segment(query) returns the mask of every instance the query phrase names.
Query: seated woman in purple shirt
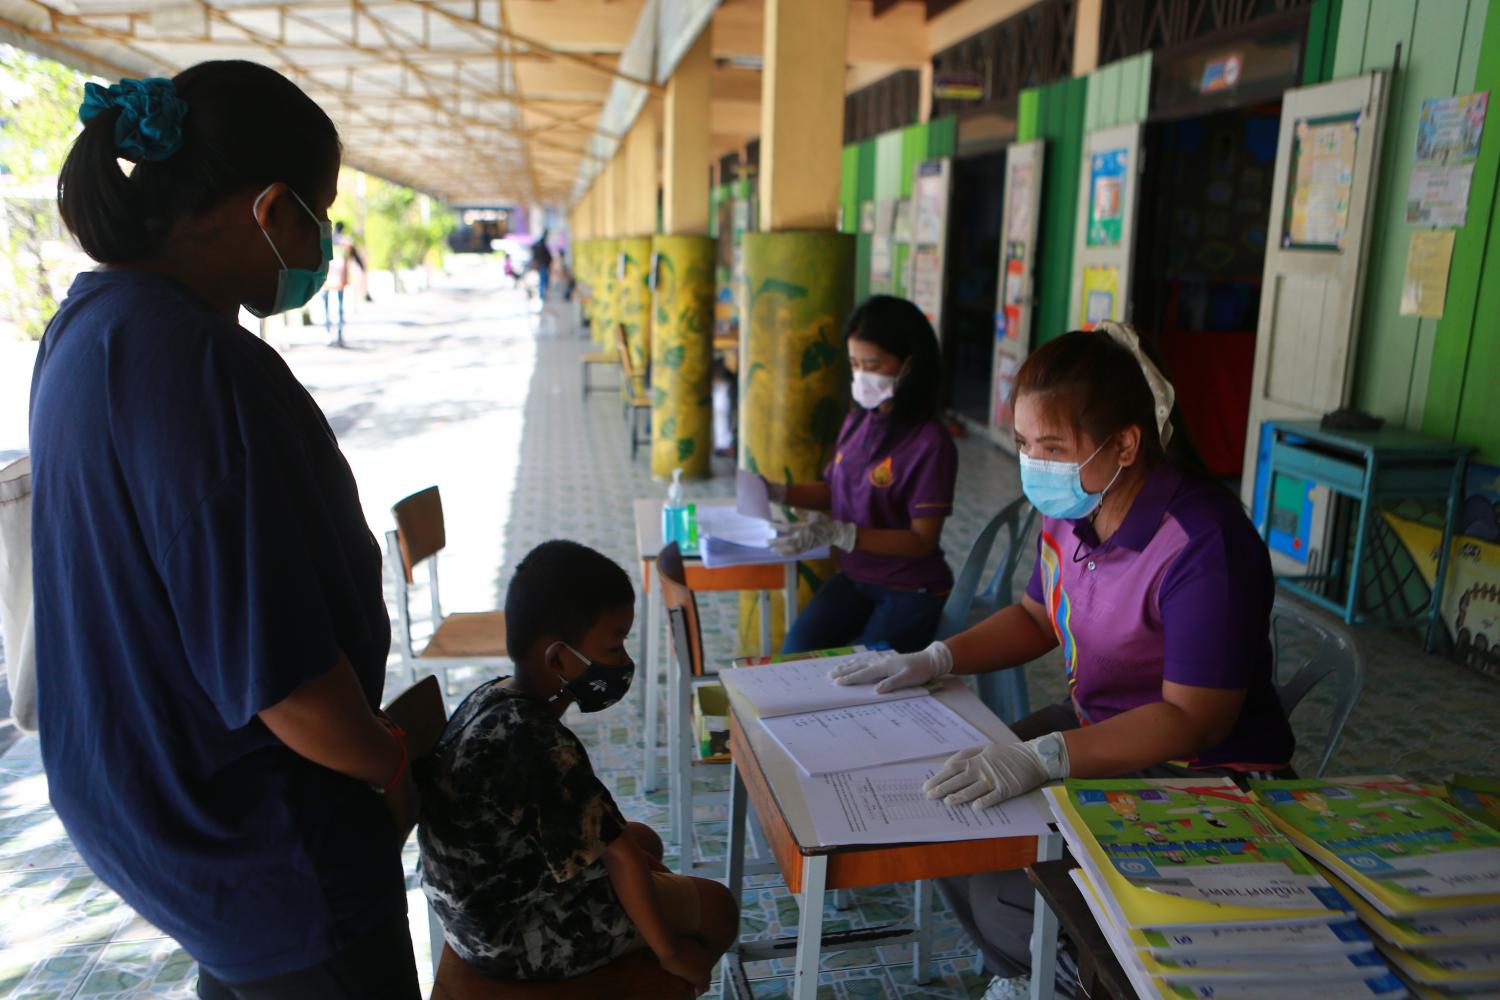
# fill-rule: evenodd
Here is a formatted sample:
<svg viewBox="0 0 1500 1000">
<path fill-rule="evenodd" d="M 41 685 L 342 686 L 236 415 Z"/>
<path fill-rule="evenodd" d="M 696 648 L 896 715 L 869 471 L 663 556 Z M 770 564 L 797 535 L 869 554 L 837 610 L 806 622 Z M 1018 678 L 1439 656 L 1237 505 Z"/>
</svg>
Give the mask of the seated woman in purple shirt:
<svg viewBox="0 0 1500 1000">
<path fill-rule="evenodd" d="M 1068 333 L 1031 354 L 1016 376 L 1015 425 L 1023 491 L 1044 517 L 1037 558 L 1025 597 L 972 628 L 913 655 L 879 657 L 838 670 L 840 683 L 876 683 L 881 691 L 925 683 L 950 673 L 969 674 L 1016 667 L 1060 647 L 1070 700 L 1039 710 L 1012 727 L 1021 742 L 961 751 L 928 782 L 928 796 L 984 808 L 1057 779 L 1139 775 L 1159 777 L 1285 773 L 1295 742 L 1273 684 L 1269 618 L 1274 594 L 1268 552 L 1235 496 L 1217 484 L 1187 473 L 1169 457 L 1173 388 L 1143 353 L 1133 329 L 1107 322 L 1101 330 Z M 1018 872 L 940 880 L 945 895 L 997 976 L 1017 976 L 1027 970 L 1031 890 Z M 1009 996 L 1005 985 L 985 995 Z"/>
<path fill-rule="evenodd" d="M 845 420 L 822 482 L 788 485 L 767 483 L 772 501 L 819 513 L 782 528 L 774 547 L 790 553 L 831 544 L 840 570 L 824 584 L 787 633 L 782 652 L 791 653 L 858 643 L 886 643 L 902 653 L 921 649 L 932 640 L 953 578 L 939 544 L 943 523 L 951 511 L 957 468 L 957 451 L 947 431 L 936 419 L 940 382 L 937 338 L 925 315 L 908 300 L 878 294 L 857 307 L 846 325 L 845 336 L 853 377 L 855 407 Z"/>
</svg>

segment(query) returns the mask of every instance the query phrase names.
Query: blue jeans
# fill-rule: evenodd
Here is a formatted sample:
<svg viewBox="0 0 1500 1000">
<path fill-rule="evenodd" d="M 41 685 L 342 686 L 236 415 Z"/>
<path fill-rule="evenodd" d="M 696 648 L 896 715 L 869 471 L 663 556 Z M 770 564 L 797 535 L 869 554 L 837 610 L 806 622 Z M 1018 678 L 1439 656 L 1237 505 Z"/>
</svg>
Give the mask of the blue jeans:
<svg viewBox="0 0 1500 1000">
<path fill-rule="evenodd" d="M 933 641 L 946 597 L 925 592 L 890 589 L 854 581 L 842 573 L 836 573 L 820 589 L 789 630 L 781 651 L 787 654 L 856 644 L 887 643 L 898 652 L 916 652 Z"/>
<path fill-rule="evenodd" d="M 550 282 L 550 268 L 539 268 L 538 271 L 539 278 L 538 283 L 539 299 L 545 303 L 548 294 Z"/>
</svg>

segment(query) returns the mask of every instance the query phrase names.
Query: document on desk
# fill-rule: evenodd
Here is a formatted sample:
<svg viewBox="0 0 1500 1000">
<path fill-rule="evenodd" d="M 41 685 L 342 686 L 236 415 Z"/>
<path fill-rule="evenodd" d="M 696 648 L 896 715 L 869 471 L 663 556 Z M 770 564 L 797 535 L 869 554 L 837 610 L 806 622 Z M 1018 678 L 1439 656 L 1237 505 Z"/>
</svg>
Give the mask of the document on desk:
<svg viewBox="0 0 1500 1000">
<path fill-rule="evenodd" d="M 817 775 L 856 768 L 926 759 L 989 743 L 989 739 L 940 700 L 929 697 L 861 705 L 760 719 L 760 723 L 807 775 Z"/>
<path fill-rule="evenodd" d="M 1041 805 L 1035 792 L 977 812 L 967 805 L 951 806 L 926 797 L 921 785 L 942 767 L 941 758 L 802 777 L 802 786 L 820 846 L 834 846 L 933 842 L 1039 835 L 1047 829 L 1047 812 Z"/>
<path fill-rule="evenodd" d="M 743 516 L 769 521 L 773 518 L 766 481 L 756 474 L 741 468 L 736 474 L 736 510 Z"/>
<path fill-rule="evenodd" d="M 872 656 L 869 651 L 845 655 L 821 657 L 755 666 L 722 670 L 719 675 L 722 682 L 748 700 L 759 717 L 767 718 L 861 705 L 931 697 L 927 687 L 906 688 L 883 695 L 874 693 L 874 684 L 840 685 L 829 677 L 830 672 L 841 664 Z"/>
<path fill-rule="evenodd" d="M 775 529 L 768 519 L 746 516 L 732 507 L 703 505 L 697 508 L 697 518 L 700 537 L 715 539 L 739 545 L 765 549 L 775 537 Z"/>
</svg>

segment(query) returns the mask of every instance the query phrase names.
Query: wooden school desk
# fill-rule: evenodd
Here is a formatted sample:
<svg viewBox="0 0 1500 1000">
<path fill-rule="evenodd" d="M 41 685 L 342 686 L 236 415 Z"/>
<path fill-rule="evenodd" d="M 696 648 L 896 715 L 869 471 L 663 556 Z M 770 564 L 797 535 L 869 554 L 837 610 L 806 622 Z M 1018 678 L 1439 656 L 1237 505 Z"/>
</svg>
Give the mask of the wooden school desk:
<svg viewBox="0 0 1500 1000">
<path fill-rule="evenodd" d="M 645 681 L 645 752 L 643 790 L 649 792 L 658 789 L 657 746 L 656 738 L 660 709 L 655 656 L 664 664 L 671 663 L 663 613 L 652 570 L 664 543 L 661 528 L 662 498 L 641 498 L 634 501 L 635 536 L 642 569 L 643 628 L 641 635 L 640 673 Z M 784 589 L 788 624 L 796 617 L 798 604 L 796 559 L 782 562 L 711 568 L 704 566 L 699 556 L 683 554 L 688 587 L 695 592 L 720 591 L 751 591 L 760 593 L 761 655 L 772 655 L 771 642 L 770 591 Z M 669 746 L 676 746 L 675 732 L 682 712 L 668 710 Z M 735 500 L 730 498 L 694 501 L 698 508 L 734 506 Z M 683 695 L 678 679 L 669 673 L 669 691 L 674 699 Z M 673 842 L 680 842 L 681 831 L 677 831 L 677 809 L 673 809 Z"/>
<path fill-rule="evenodd" d="M 838 847 L 820 846 L 802 788 L 798 766 L 756 720 L 752 707 L 726 685 L 730 698 L 731 791 L 728 855 L 728 887 L 738 900 L 744 883 L 747 808 L 752 807 L 789 891 L 799 899 L 800 915 L 797 937 L 740 941 L 725 958 L 723 977 L 725 1000 L 751 1000 L 743 964 L 795 955 L 793 1000 L 815 1000 L 821 953 L 913 941 L 913 975 L 918 984 L 927 982 L 931 934 L 931 879 L 1020 868 L 1062 856 L 1062 838 L 1054 831 L 1042 836 L 1000 837 L 954 842 Z M 914 903 L 915 926 L 887 931 L 866 929 L 822 935 L 824 892 L 830 890 L 921 881 Z M 1033 1000 L 1050 1000 L 1054 992 L 1058 918 L 1038 897 L 1032 943 L 1032 966 L 1031 993 Z M 948 678 L 935 696 L 987 736 L 998 740 L 1008 733 L 1002 721 L 957 678 Z"/>
</svg>

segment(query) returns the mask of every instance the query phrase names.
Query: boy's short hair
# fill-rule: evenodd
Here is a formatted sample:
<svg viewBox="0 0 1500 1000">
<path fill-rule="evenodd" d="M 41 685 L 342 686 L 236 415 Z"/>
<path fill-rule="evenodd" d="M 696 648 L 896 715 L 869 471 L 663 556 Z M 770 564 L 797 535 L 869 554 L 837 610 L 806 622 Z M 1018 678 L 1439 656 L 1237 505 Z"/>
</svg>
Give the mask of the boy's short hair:
<svg viewBox="0 0 1500 1000">
<path fill-rule="evenodd" d="M 521 560 L 508 586 L 504 609 L 510 657 L 519 663 L 539 636 L 555 635 L 575 647 L 605 612 L 635 603 L 635 591 L 627 574 L 618 564 L 590 547 L 569 540 L 550 540 L 536 547 Z"/>
</svg>

